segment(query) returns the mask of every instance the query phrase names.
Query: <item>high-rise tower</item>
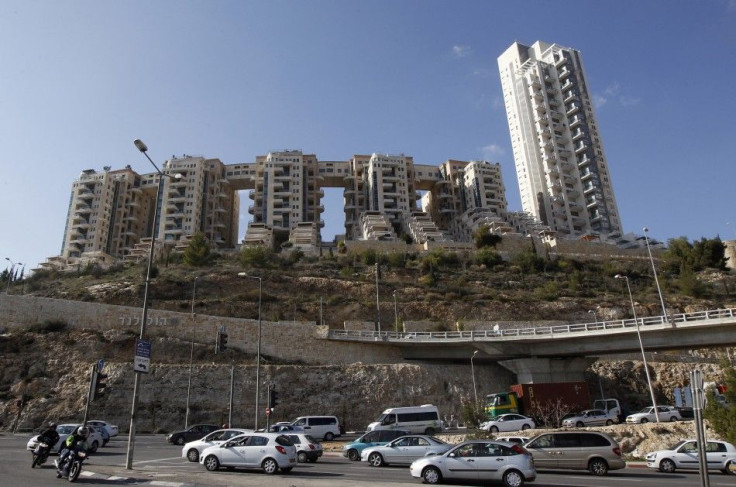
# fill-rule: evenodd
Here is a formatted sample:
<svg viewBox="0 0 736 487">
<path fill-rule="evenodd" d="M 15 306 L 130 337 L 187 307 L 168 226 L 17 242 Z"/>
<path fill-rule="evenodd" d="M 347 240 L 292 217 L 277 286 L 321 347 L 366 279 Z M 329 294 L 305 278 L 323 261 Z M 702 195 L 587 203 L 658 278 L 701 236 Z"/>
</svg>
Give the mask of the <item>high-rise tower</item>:
<svg viewBox="0 0 736 487">
<path fill-rule="evenodd" d="M 538 41 L 530 47 L 515 42 L 498 58 L 498 62 L 523 210 L 533 215 L 561 235 L 598 235 L 602 238 L 616 238 L 622 234 L 622 226 L 613 190 L 609 168 L 603 149 L 580 53 L 576 50 Z"/>
</svg>

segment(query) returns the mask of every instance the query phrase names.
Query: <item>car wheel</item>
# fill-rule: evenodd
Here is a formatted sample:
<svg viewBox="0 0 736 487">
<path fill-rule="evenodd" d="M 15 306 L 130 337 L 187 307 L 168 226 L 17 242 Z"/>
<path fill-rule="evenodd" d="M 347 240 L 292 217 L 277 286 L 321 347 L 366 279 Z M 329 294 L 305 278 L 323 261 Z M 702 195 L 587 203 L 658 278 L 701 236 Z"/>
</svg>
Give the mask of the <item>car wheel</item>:
<svg viewBox="0 0 736 487">
<path fill-rule="evenodd" d="M 178 436 L 174 442 L 176 445 L 183 446 L 185 443 L 184 438 L 180 436 L 179 438 Z"/>
<path fill-rule="evenodd" d="M 725 468 L 723 472 L 728 475 L 736 475 L 736 461 L 730 461 L 726 464 Z"/>
<path fill-rule="evenodd" d="M 328 441 L 332 441 L 334 438 L 334 434 L 331 432 L 327 432 L 324 437 L 324 440 Z"/>
<path fill-rule="evenodd" d="M 609 419 L 609 420 L 606 421 L 606 426 L 611 426 L 613 423 L 613 421 Z"/>
<path fill-rule="evenodd" d="M 675 422 L 677 421 L 677 417 L 675 416 L 671 416 L 670 418 L 670 422 Z"/>
<path fill-rule="evenodd" d="M 489 430 L 491 433 L 495 434 L 499 432 L 499 431 L 498 427 L 494 426 L 491 426 Z"/>
<path fill-rule="evenodd" d="M 375 453 L 371 453 L 368 457 L 368 462 L 371 466 L 376 467 L 380 467 L 384 465 L 384 461 L 382 456 L 380 453 L 374 452 Z"/>
<path fill-rule="evenodd" d="M 425 429 L 424 434 L 430 436 L 434 435 L 436 432 L 435 428 L 429 427 Z"/>
<path fill-rule="evenodd" d="M 582 421 L 578 421 L 576 424 L 576 427 L 584 427 L 585 425 Z"/>
<path fill-rule="evenodd" d="M 281 472 L 285 474 L 287 474 L 291 472 L 293 468 L 294 467 L 283 467 L 285 468 L 281 468 Z"/>
<path fill-rule="evenodd" d="M 524 482 L 524 477 L 519 471 L 515 470 L 510 470 L 505 472 L 502 478 L 503 484 L 506 487 L 519 487 L 523 486 Z"/>
<path fill-rule="evenodd" d="M 593 474 L 597 476 L 605 476 L 608 472 L 608 465 L 606 461 L 599 458 L 597 458 L 590 461 L 589 466 L 589 471 Z"/>
<path fill-rule="evenodd" d="M 266 458 L 262 463 L 262 468 L 264 472 L 265 473 L 271 475 L 275 474 L 278 470 L 278 465 L 276 461 L 274 459 L 270 458 Z"/>
<path fill-rule="evenodd" d="M 670 459 L 663 459 L 660 463 L 659 467 L 659 471 L 665 473 L 674 473 L 676 469 L 676 466 L 674 462 Z"/>
<path fill-rule="evenodd" d="M 349 460 L 354 461 L 359 461 L 360 459 L 360 455 L 357 450 L 353 449 L 350 449 L 348 452 L 348 456 Z"/>
<path fill-rule="evenodd" d="M 187 453 L 187 459 L 191 462 L 198 462 L 199 458 L 199 453 L 197 449 L 191 448 Z"/>
<path fill-rule="evenodd" d="M 98 450 L 99 446 L 99 444 L 95 439 L 89 449 L 90 451 L 90 452 L 94 453 Z"/>
<path fill-rule="evenodd" d="M 529 429 L 532 427 L 528 424 L 524 424 L 523 426 L 522 424 L 522 431 L 524 431 Z"/>
<path fill-rule="evenodd" d="M 642 424 L 648 423 L 648 419 L 644 418 L 642 418 L 640 422 Z"/>
<path fill-rule="evenodd" d="M 423 482 L 429 484 L 437 484 L 441 482 L 442 476 L 440 472 L 437 468 L 433 467 L 426 467 L 422 473 Z"/>
<path fill-rule="evenodd" d="M 308 460 L 306 452 L 298 452 L 297 457 L 297 461 L 300 463 L 306 463 Z"/>
<path fill-rule="evenodd" d="M 204 461 L 205 468 L 209 471 L 214 471 L 218 470 L 220 465 L 218 460 L 216 456 L 212 455 L 209 455 L 211 456 L 206 457 Z"/>
</svg>

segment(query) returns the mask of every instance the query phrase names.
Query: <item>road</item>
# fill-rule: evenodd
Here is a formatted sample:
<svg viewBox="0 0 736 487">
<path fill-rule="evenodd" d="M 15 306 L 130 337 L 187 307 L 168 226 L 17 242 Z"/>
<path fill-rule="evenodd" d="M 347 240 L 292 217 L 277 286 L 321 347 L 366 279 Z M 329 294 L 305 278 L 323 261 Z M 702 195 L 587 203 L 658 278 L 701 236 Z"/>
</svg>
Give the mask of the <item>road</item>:
<svg viewBox="0 0 736 487">
<path fill-rule="evenodd" d="M 163 435 L 146 435 L 137 437 L 133 470 L 125 470 L 127 436 L 114 439 L 86 462 L 83 474 L 76 482 L 86 486 L 151 485 L 170 487 L 213 487 L 218 486 L 257 487 L 366 487 L 373 486 L 392 487 L 422 485 L 420 480 L 411 478 L 406 467 L 393 467 L 375 468 L 359 462 L 352 462 L 335 453 L 328 453 L 315 463 L 300 464 L 290 474 L 269 476 L 257 471 L 227 471 L 209 472 L 197 463 L 191 463 L 180 457 L 181 448 L 167 444 Z M 530 485 L 543 487 L 692 487 L 700 484 L 697 472 L 663 474 L 633 465 L 625 469 L 612 472 L 606 477 L 593 477 L 585 472 L 540 472 L 536 481 Z M 0 439 L 0 484 L 16 487 L 31 487 L 61 485 L 66 480 L 57 480 L 52 460 L 40 468 L 30 469 L 31 455 L 24 450 L 28 437 L 3 434 Z M 736 487 L 736 478 L 713 472 L 710 476 L 711 487 Z M 455 486 L 478 485 L 456 483 Z"/>
</svg>

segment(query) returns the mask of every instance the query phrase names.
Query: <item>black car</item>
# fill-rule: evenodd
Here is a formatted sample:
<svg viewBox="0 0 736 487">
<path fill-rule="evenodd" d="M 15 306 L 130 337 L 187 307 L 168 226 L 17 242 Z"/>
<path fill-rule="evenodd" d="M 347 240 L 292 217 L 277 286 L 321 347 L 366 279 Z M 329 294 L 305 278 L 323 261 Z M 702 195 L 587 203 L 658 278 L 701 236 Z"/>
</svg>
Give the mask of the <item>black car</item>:
<svg viewBox="0 0 736 487">
<path fill-rule="evenodd" d="M 194 425 L 185 430 L 174 432 L 167 436 L 167 442 L 178 445 L 184 445 L 185 443 L 199 439 L 215 430 L 219 429 L 218 426 L 207 424 L 197 424 L 199 425 Z"/>
</svg>

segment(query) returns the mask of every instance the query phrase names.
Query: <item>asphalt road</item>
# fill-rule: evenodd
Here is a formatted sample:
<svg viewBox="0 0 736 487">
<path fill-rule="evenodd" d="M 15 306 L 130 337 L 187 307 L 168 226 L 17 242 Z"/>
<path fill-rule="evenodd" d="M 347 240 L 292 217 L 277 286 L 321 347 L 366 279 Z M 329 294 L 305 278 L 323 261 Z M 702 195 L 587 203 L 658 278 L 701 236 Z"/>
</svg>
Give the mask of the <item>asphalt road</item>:
<svg viewBox="0 0 736 487">
<path fill-rule="evenodd" d="M 316 463 L 300 464 L 289 474 L 268 476 L 258 471 L 227 471 L 209 472 L 197 463 L 191 463 L 181 457 L 181 447 L 167 444 L 163 435 L 137 436 L 133 469 L 125 470 L 127 437 L 117 437 L 88 460 L 77 483 L 87 486 L 152 485 L 171 487 L 257 486 L 262 487 L 359 487 L 378 486 L 393 487 L 422 484 L 420 480 L 411 478 L 406 467 L 394 467 L 374 468 L 360 462 L 351 462 L 338 454 L 328 452 Z M 677 472 L 673 474 L 664 474 L 636 465 L 612 472 L 606 477 L 594 477 L 585 472 L 540 472 L 536 481 L 530 485 L 542 487 L 692 487 L 700 484 L 697 472 Z M 66 480 L 56 480 L 53 458 L 41 468 L 30 469 L 31 454 L 24 449 L 29 436 L 6 435 L 0 437 L 0 485 L 16 487 L 33 487 L 66 484 Z M 713 472 L 710 477 L 711 487 L 736 487 L 736 478 Z M 455 483 L 449 485 L 462 486 L 481 484 Z"/>
</svg>

